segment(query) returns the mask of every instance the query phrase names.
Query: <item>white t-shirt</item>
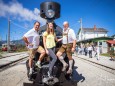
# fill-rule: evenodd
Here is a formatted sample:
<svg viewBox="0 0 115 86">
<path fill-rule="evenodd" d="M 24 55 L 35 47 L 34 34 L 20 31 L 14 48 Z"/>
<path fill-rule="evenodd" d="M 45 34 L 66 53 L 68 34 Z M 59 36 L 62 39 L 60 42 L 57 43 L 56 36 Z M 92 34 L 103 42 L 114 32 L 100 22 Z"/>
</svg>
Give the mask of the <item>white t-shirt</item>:
<svg viewBox="0 0 115 86">
<path fill-rule="evenodd" d="M 73 43 L 73 41 L 77 39 L 76 38 L 74 31 L 72 29 L 68 28 L 65 32 L 63 29 L 63 38 L 62 42 L 63 44 L 67 44 L 67 32 L 68 34 L 68 43 Z"/>
<path fill-rule="evenodd" d="M 28 42 L 33 44 L 33 46 L 28 45 L 29 50 L 30 49 L 33 49 L 38 48 L 40 40 L 40 37 L 38 32 L 33 28 L 34 29 L 29 30 L 28 32 L 24 34 L 24 38 L 25 36 L 28 40 Z"/>
<path fill-rule="evenodd" d="M 96 52 L 99 53 L 100 53 L 100 48 L 98 47 L 96 47 Z"/>
<path fill-rule="evenodd" d="M 88 52 L 89 51 L 93 50 L 92 46 L 89 46 L 88 48 Z"/>
</svg>

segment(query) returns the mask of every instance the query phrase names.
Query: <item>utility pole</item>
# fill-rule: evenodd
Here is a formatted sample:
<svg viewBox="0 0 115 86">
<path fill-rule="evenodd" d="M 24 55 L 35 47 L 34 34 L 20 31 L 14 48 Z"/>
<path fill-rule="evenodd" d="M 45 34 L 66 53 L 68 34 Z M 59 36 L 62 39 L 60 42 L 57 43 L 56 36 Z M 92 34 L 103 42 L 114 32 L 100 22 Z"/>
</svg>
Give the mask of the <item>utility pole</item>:
<svg viewBox="0 0 115 86">
<path fill-rule="evenodd" d="M 7 52 L 10 52 L 10 19 L 8 17 L 8 31 L 7 44 Z"/>
<path fill-rule="evenodd" d="M 6 35 L 6 43 L 7 41 L 7 33 Z"/>
<path fill-rule="evenodd" d="M 82 18 L 80 18 L 80 22 L 81 34 L 81 41 L 82 39 L 82 32 L 83 34 L 82 27 Z"/>
<path fill-rule="evenodd" d="M 0 35 L 0 41 L 2 41 L 2 37 Z"/>
</svg>

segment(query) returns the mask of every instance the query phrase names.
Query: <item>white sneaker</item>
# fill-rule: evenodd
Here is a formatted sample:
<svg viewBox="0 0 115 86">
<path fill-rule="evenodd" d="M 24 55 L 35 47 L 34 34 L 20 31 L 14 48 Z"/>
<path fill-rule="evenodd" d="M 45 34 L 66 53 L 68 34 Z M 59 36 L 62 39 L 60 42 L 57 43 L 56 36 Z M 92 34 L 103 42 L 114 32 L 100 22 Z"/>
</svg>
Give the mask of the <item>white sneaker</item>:
<svg viewBox="0 0 115 86">
<path fill-rule="evenodd" d="M 30 69 L 29 74 L 30 76 L 32 73 L 32 69 Z"/>
<path fill-rule="evenodd" d="M 47 73 L 48 73 L 48 78 L 50 75 L 49 70 Z"/>
<path fill-rule="evenodd" d="M 51 75 L 48 70 L 48 75 L 49 79 L 53 78 L 53 76 L 51 76 Z"/>
<path fill-rule="evenodd" d="M 36 66 L 39 68 L 41 68 L 41 64 L 36 63 Z"/>
</svg>

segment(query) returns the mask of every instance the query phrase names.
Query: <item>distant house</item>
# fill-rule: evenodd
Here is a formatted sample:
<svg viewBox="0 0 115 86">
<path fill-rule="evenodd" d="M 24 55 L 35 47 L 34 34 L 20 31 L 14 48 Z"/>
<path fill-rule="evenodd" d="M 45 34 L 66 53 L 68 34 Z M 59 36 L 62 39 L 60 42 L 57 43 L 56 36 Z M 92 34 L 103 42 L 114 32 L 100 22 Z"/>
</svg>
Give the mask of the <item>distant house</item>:
<svg viewBox="0 0 115 86">
<path fill-rule="evenodd" d="M 87 43 L 94 43 L 92 44 L 97 45 L 101 47 L 102 49 L 102 53 L 106 53 L 107 51 L 107 45 L 106 41 L 109 40 L 113 40 L 113 37 L 108 37 L 107 33 L 108 31 L 106 29 L 102 28 L 96 28 L 96 26 L 95 24 L 93 28 L 82 28 L 82 31 L 80 28 L 77 34 L 77 41 L 78 45 L 80 43 L 84 44 Z"/>
<path fill-rule="evenodd" d="M 110 36 L 114 38 L 115 41 L 115 33 L 114 35 Z"/>
<path fill-rule="evenodd" d="M 102 28 L 96 28 L 96 25 L 94 25 L 94 28 L 82 28 L 82 31 L 80 28 L 77 34 L 78 41 L 89 39 L 93 38 L 102 37 L 107 37 L 107 33 L 108 31 L 106 29 Z"/>
</svg>

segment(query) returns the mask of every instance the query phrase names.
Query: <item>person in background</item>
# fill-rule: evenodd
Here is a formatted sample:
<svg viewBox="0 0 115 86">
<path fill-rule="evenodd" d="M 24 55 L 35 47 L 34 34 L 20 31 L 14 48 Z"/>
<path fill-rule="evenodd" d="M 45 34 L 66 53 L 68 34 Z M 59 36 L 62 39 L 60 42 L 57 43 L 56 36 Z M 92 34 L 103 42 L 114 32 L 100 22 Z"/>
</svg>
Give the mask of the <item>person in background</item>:
<svg viewBox="0 0 115 86">
<path fill-rule="evenodd" d="M 74 54 L 76 56 L 78 56 L 78 46 L 77 44 Z"/>
<path fill-rule="evenodd" d="M 87 45 L 85 45 L 84 52 L 85 52 L 85 56 L 87 56 L 88 50 Z"/>
<path fill-rule="evenodd" d="M 109 52 L 110 56 L 112 61 L 114 61 L 115 55 L 115 45 L 112 44 Z"/>
<path fill-rule="evenodd" d="M 98 45 L 97 44 L 95 48 L 96 50 L 97 60 L 101 59 L 100 58 L 100 49 Z"/>
<path fill-rule="evenodd" d="M 89 56 L 89 58 L 92 58 L 92 53 L 93 47 L 92 49 L 91 43 L 88 48 Z"/>
</svg>

